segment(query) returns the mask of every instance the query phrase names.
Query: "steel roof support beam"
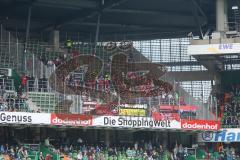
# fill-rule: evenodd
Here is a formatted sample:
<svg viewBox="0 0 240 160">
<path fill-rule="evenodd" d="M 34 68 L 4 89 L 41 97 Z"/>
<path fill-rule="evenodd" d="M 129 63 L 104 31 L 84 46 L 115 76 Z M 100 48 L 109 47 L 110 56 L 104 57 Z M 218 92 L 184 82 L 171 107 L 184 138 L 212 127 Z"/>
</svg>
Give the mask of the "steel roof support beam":
<svg viewBox="0 0 240 160">
<path fill-rule="evenodd" d="M 195 0 L 191 0 L 192 5 L 193 3 L 193 7 L 191 7 L 192 12 L 193 16 L 196 26 L 198 29 L 198 34 L 200 39 L 203 39 L 203 34 L 200 22 L 198 12 L 196 5 L 194 5 L 196 3 Z"/>
<path fill-rule="evenodd" d="M 196 1 L 197 0 L 192 0 L 193 5 L 196 7 L 196 8 L 201 14 L 203 16 L 207 19 L 207 17 L 205 13 Z"/>
<path fill-rule="evenodd" d="M 195 61 L 182 61 L 180 62 L 161 62 L 158 64 L 162 64 L 166 66 L 188 66 L 201 65 L 199 62 Z"/>
<path fill-rule="evenodd" d="M 109 27 L 124 28 L 141 29 L 151 29 L 155 30 L 159 29 L 158 30 L 162 28 L 168 28 L 183 29 L 187 29 L 192 28 L 195 26 L 183 25 L 171 25 L 171 26 L 164 24 L 156 24 L 158 25 L 154 24 L 153 25 L 151 24 L 142 24 L 144 23 L 138 24 L 129 24 L 131 23 L 126 24 L 114 23 L 104 22 L 102 20 L 100 26 L 103 27 Z M 90 26 L 95 26 L 96 24 L 97 23 L 89 22 L 84 22 L 82 23 L 69 23 L 69 25 L 73 25 Z"/>
<path fill-rule="evenodd" d="M 30 27 L 31 20 L 32 8 L 32 4 L 30 4 L 28 8 L 28 10 L 27 23 L 26 30 L 25 45 L 25 51 L 26 49 L 29 37 Z"/>
<path fill-rule="evenodd" d="M 165 11 L 149 10 L 144 10 L 128 9 L 106 9 L 105 12 L 110 13 L 120 13 L 135 14 L 147 14 L 162 15 L 179 15 L 188 16 L 189 14 L 189 12 L 185 12 L 169 11 Z"/>
<path fill-rule="evenodd" d="M 98 15 L 96 27 L 95 41 L 95 45 L 94 52 L 95 52 L 94 55 L 96 53 L 97 45 L 97 43 L 99 39 L 99 34 L 100 24 L 101 14 L 99 11 Z"/>
<path fill-rule="evenodd" d="M 167 76 L 174 78 L 177 81 L 202 81 L 213 80 L 214 78 L 213 74 L 212 74 L 208 71 L 171 71 L 173 72 L 169 71 L 171 72 L 167 72 Z"/>
<path fill-rule="evenodd" d="M 42 0 L 36 5 L 38 6 L 59 8 L 68 9 L 79 10 L 79 8 L 95 8 L 97 7 L 97 3 L 96 1 L 84 0 L 78 0 L 77 3 L 74 3 L 74 1 L 66 0 Z"/>
<path fill-rule="evenodd" d="M 85 10 L 81 10 L 80 12 L 73 15 L 69 15 L 68 17 L 72 17 L 73 18 L 69 18 L 66 20 L 67 19 L 62 19 L 57 22 L 54 24 L 49 25 L 43 28 L 44 29 L 51 29 L 55 27 L 55 28 L 59 28 L 65 24 L 66 24 L 75 20 L 76 20 L 80 23 L 81 23 L 90 18 L 94 17 L 98 15 L 99 11 L 97 11 L 91 10 L 93 11 Z M 119 5 L 122 3 L 126 2 L 128 0 L 112 0 L 111 2 L 103 4 L 101 10 L 103 12 L 108 9 L 110 9 Z M 80 15 L 85 15 L 82 17 L 78 16 Z"/>
<path fill-rule="evenodd" d="M 26 72 L 26 51 L 29 38 L 30 28 L 31 21 L 32 9 L 33 3 L 37 0 L 32 0 L 29 2 L 28 13 L 27 19 L 26 34 L 25 39 L 24 50 L 25 54 L 24 52 L 24 69 Z"/>
</svg>

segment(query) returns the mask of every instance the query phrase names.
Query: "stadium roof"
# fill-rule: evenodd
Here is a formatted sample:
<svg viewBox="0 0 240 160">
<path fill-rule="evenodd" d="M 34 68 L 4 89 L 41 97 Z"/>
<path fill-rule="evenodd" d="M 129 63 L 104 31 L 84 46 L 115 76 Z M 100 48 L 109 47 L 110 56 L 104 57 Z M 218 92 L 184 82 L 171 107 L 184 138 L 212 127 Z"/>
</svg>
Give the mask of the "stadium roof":
<svg viewBox="0 0 240 160">
<path fill-rule="evenodd" d="M 215 26 L 215 1 L 211 0 L 0 0 L 0 19 L 8 30 L 16 31 L 16 30 L 23 33 L 26 32 L 26 26 L 28 15 L 28 7 L 32 5 L 31 23 L 30 27 L 31 33 L 37 33 L 50 30 L 57 29 L 64 32 L 77 32 L 94 35 L 96 31 L 96 26 L 99 12 L 101 12 L 100 25 L 100 35 L 108 36 L 117 35 L 131 36 L 127 38 L 144 39 L 161 38 L 163 37 L 167 38 L 187 36 L 189 32 L 199 33 L 199 26 L 201 26 L 205 29 Z"/>
</svg>

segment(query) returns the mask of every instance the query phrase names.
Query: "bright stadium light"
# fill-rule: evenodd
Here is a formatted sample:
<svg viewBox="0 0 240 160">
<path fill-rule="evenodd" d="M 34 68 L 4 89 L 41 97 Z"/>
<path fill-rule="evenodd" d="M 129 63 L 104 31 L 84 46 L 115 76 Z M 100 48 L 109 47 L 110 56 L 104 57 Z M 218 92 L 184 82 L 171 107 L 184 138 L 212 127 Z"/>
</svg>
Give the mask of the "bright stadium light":
<svg viewBox="0 0 240 160">
<path fill-rule="evenodd" d="M 238 10 L 238 6 L 232 6 L 232 10 Z"/>
</svg>

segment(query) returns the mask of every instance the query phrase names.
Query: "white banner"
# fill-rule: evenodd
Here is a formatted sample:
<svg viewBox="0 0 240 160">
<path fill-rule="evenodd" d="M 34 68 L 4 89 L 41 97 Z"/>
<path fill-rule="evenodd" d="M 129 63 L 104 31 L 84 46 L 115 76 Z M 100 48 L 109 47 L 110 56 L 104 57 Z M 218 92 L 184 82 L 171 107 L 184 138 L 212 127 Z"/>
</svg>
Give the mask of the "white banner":
<svg viewBox="0 0 240 160">
<path fill-rule="evenodd" d="M 210 55 L 223 54 L 227 54 L 240 53 L 240 43 L 227 43 L 225 44 L 215 44 L 199 45 L 189 45 L 187 51 L 188 55 Z"/>
<path fill-rule="evenodd" d="M 33 124 L 46 125 L 50 125 L 51 114 L 47 113 L 36 113 L 18 112 L 0 112 L 0 125 L 3 124 Z"/>
<path fill-rule="evenodd" d="M 111 127 L 126 128 L 140 128 L 159 129 L 181 129 L 181 123 L 180 121 L 172 120 L 167 120 L 155 121 L 154 119 L 147 117 L 138 117 L 120 116 L 95 116 L 93 119 L 93 126 Z"/>
<path fill-rule="evenodd" d="M 240 129 L 236 128 L 237 129 L 233 128 L 235 129 L 222 129 L 216 132 L 207 131 L 202 133 L 199 133 L 198 136 L 198 142 L 240 142 Z"/>
</svg>

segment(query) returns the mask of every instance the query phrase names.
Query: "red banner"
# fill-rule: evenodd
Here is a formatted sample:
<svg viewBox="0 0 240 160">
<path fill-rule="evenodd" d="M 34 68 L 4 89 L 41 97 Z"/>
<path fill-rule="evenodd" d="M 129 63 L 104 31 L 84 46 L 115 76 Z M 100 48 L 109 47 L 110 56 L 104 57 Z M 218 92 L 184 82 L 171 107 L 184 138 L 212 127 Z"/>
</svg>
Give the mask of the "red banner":
<svg viewBox="0 0 240 160">
<path fill-rule="evenodd" d="M 166 113 L 152 112 L 152 118 L 155 120 L 167 120 L 165 119 L 171 120 L 175 120 L 180 121 L 180 117 L 178 113 Z"/>
<path fill-rule="evenodd" d="M 192 111 L 192 112 L 196 112 L 197 108 L 197 106 L 189 105 L 185 105 L 175 106 L 165 105 L 161 105 L 160 108 L 160 110 L 165 110 L 170 111 L 177 110 L 189 112 Z"/>
<path fill-rule="evenodd" d="M 117 115 L 118 113 L 118 111 L 114 109 L 111 110 L 110 107 L 106 106 L 97 106 L 95 110 L 94 109 L 94 114 L 99 115 Z"/>
<path fill-rule="evenodd" d="M 90 126 L 92 125 L 93 117 L 91 116 L 86 115 L 70 114 L 51 114 L 51 124 L 53 125 L 74 126 Z"/>
<path fill-rule="evenodd" d="M 220 129 L 220 121 L 204 120 L 182 120 L 181 123 L 181 127 L 182 129 L 191 130 L 210 130 L 215 131 Z"/>
</svg>

